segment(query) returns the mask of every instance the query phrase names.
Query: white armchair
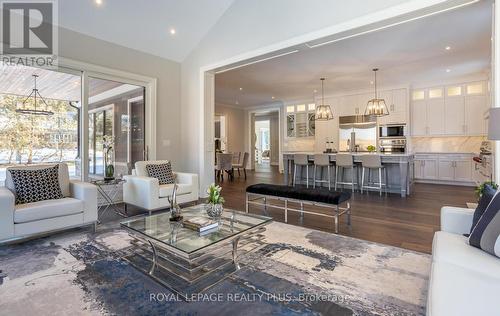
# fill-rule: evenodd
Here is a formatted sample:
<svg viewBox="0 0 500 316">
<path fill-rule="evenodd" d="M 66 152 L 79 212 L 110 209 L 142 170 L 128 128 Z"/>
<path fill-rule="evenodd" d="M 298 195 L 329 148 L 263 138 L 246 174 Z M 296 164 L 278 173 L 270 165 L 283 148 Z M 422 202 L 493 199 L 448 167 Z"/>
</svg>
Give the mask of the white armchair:
<svg viewBox="0 0 500 316">
<path fill-rule="evenodd" d="M 123 186 L 123 192 L 124 202 L 147 210 L 151 213 L 151 211 L 168 208 L 170 205 L 168 198 L 172 196 L 174 185 L 172 184 L 159 185 L 158 179 L 149 177 L 146 169 L 146 165 L 151 164 L 159 164 L 166 163 L 169 161 L 140 161 L 135 163 L 135 168 L 131 175 L 124 176 L 125 182 Z M 199 189 L 198 175 L 196 174 L 174 172 L 178 186 L 177 195 L 177 203 L 179 204 L 197 201 L 199 197 Z"/>
<path fill-rule="evenodd" d="M 97 190 L 95 186 L 89 183 L 69 181 L 68 166 L 62 162 L 59 166 L 59 181 L 64 198 L 53 200 L 48 200 L 15 205 L 15 188 L 9 173 L 9 169 L 31 168 L 29 169 L 45 168 L 50 165 L 41 165 L 19 166 L 7 168 L 5 186 L 0 188 L 0 243 L 12 240 L 34 236 L 42 233 L 75 227 L 95 224 L 97 221 Z"/>
</svg>

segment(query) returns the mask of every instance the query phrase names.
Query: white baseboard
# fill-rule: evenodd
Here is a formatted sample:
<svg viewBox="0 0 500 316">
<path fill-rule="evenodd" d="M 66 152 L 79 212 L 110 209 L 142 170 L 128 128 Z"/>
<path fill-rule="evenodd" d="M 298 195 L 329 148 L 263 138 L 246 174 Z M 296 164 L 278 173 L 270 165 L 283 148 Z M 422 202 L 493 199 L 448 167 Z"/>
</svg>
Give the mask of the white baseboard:
<svg viewBox="0 0 500 316">
<path fill-rule="evenodd" d="M 476 184 L 472 182 L 464 182 L 452 181 L 436 180 L 416 179 L 414 179 L 414 182 L 417 183 L 437 184 L 447 185 L 464 186 L 472 187 L 476 187 Z"/>
</svg>

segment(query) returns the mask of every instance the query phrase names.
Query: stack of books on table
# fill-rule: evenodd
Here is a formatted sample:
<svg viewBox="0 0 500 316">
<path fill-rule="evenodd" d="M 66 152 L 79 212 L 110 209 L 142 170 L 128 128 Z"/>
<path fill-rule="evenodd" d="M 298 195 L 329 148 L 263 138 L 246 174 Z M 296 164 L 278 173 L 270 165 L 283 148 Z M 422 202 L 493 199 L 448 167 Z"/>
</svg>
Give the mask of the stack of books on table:
<svg viewBox="0 0 500 316">
<path fill-rule="evenodd" d="M 204 217 L 192 217 L 194 218 L 187 219 L 183 221 L 183 226 L 190 229 L 194 230 L 200 233 L 201 234 L 210 232 L 216 230 L 218 227 L 218 222 L 216 222 L 208 218 Z"/>
</svg>

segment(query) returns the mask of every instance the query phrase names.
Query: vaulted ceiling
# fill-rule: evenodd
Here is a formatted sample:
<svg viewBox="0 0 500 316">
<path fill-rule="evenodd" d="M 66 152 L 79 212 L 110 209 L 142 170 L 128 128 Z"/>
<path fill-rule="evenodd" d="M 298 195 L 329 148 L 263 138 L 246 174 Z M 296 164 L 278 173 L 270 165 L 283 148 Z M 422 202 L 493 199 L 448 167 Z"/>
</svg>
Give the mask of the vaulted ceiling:
<svg viewBox="0 0 500 316">
<path fill-rule="evenodd" d="M 370 90 L 373 77 L 372 68 L 379 68 L 379 86 L 392 86 L 445 81 L 480 73 L 487 74 L 490 68 L 491 54 L 491 1 L 483 1 L 465 7 L 371 33 L 314 48 L 302 45 L 298 52 L 224 72 L 216 75 L 216 102 L 242 107 L 255 106 L 280 101 L 304 100 L 313 98 L 314 90 L 320 90 L 320 77 L 326 77 L 325 94 L 333 94 L 348 91 Z"/>
<path fill-rule="evenodd" d="M 58 2 L 59 18 L 59 26 L 96 38 L 148 53 L 180 62 L 192 51 L 203 37 L 222 15 L 234 0 L 149 0 L 145 1 L 131 0 L 67 0 Z M 175 34 L 171 34 L 171 29 L 175 30 Z"/>
</svg>

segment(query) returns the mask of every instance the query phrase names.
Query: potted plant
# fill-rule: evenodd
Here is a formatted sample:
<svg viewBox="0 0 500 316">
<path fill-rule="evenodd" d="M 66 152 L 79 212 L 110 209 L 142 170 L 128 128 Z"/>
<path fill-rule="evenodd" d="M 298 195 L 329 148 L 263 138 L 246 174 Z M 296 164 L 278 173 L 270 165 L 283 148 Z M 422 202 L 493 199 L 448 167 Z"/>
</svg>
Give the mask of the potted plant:
<svg viewBox="0 0 500 316">
<path fill-rule="evenodd" d="M 104 160 L 104 179 L 109 181 L 114 179 L 114 173 L 113 156 L 114 136 L 106 135 L 103 138 Z"/>
<path fill-rule="evenodd" d="M 372 145 L 371 145 L 367 146 L 367 148 L 368 152 L 372 153 L 376 151 L 376 147 Z"/>
<path fill-rule="evenodd" d="M 208 204 L 207 210 L 206 210 L 209 217 L 214 218 L 220 218 L 222 214 L 223 210 L 223 205 L 225 201 L 223 197 L 221 196 L 221 192 L 222 188 L 217 185 L 213 184 L 211 184 L 207 190 L 207 192 L 209 195 L 207 202 Z"/>
<path fill-rule="evenodd" d="M 490 185 L 493 189 L 497 190 L 499 185 L 492 181 L 487 181 L 483 183 L 476 187 L 475 192 L 479 199 L 481 198 L 484 192 L 485 188 L 486 185 Z"/>
</svg>

